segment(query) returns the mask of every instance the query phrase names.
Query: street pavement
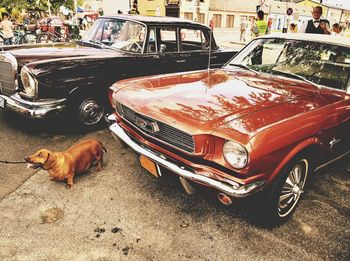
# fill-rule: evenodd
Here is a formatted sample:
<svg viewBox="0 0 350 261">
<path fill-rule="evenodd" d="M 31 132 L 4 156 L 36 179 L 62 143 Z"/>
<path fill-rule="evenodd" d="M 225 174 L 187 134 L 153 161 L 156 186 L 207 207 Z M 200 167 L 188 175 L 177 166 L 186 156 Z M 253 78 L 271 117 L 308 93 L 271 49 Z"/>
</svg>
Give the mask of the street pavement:
<svg viewBox="0 0 350 261">
<path fill-rule="evenodd" d="M 243 206 L 227 207 L 219 204 L 215 197 L 200 191 L 190 197 L 185 193 L 176 177 L 172 175 L 165 179 L 158 179 L 151 175 L 141 167 L 135 154 L 115 141 L 107 129 L 84 134 L 73 134 L 57 131 L 56 125 L 39 122 L 35 125 L 19 119 L 13 115 L 0 112 L 0 123 L 1 142 L 0 159 L 21 159 L 43 147 L 56 151 L 63 150 L 79 140 L 93 138 L 101 140 L 107 149 L 104 166 L 98 173 L 94 167 L 88 173 L 77 176 L 72 190 L 65 189 L 65 182 L 51 181 L 44 170 L 34 171 L 18 165 L 1 166 L 1 176 L 8 176 L 8 180 L 25 177 L 11 192 L 3 193 L 0 202 L 0 260 L 182 260 L 349 260 L 350 233 L 349 206 L 350 191 L 349 170 L 350 159 L 342 160 L 318 173 L 300 205 L 290 220 L 280 227 L 269 229 L 260 226 L 258 221 L 250 217 Z M 2 182 L 2 187 L 8 186 Z"/>
</svg>

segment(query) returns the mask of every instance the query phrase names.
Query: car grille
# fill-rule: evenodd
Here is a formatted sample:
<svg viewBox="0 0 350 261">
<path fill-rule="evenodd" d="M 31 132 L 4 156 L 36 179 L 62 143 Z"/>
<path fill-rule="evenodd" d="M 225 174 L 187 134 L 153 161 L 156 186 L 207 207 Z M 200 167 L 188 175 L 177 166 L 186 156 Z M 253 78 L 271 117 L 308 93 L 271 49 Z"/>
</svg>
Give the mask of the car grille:
<svg viewBox="0 0 350 261">
<path fill-rule="evenodd" d="M 189 134 L 175 128 L 166 124 L 148 117 L 142 115 L 137 113 L 131 109 L 123 105 L 120 105 L 121 110 L 119 112 L 122 116 L 134 126 L 141 130 L 146 132 L 147 134 L 156 138 L 171 145 L 181 149 L 187 152 L 194 153 L 194 141 L 193 136 Z M 156 130 L 152 130 L 141 127 L 140 123 L 140 119 L 146 122 L 150 125 L 156 123 Z"/>
<path fill-rule="evenodd" d="M 16 84 L 15 83 L 16 72 L 14 72 L 12 63 L 8 60 L 5 56 L 1 55 L 0 60 L 0 93 L 7 95 L 11 95 L 15 93 Z"/>
</svg>

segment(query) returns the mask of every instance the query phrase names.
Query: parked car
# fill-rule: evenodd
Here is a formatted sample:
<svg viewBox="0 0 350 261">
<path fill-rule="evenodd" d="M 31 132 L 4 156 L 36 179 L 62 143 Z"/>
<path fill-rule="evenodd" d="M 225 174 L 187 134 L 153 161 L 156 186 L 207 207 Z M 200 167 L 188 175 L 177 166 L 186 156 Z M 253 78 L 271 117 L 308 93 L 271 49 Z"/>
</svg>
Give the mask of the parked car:
<svg viewBox="0 0 350 261">
<path fill-rule="evenodd" d="M 110 100 L 116 112 L 108 117 L 111 132 L 116 139 L 124 142 L 140 155 L 140 164 L 156 177 L 161 177 L 164 169 L 178 175 L 186 191 L 192 192 L 195 184 L 204 186 L 216 192 L 218 198 L 223 204 L 228 205 L 240 198 L 264 198 L 264 211 L 268 222 L 277 223 L 285 221 L 295 209 L 306 187 L 306 183 L 315 171 L 348 154 L 350 150 L 350 45 L 346 38 L 317 35 L 282 34 L 260 37 L 251 42 L 221 69 L 143 77 L 117 82 L 110 89 Z"/>
<path fill-rule="evenodd" d="M 107 97 L 107 90 L 115 81 L 131 77 L 156 74 L 203 69 L 208 66 L 209 51 L 211 55 L 211 67 L 220 67 L 230 59 L 236 52 L 232 50 L 223 50 L 217 46 L 209 28 L 198 23 L 176 18 L 164 17 L 148 17 L 140 16 L 120 15 L 108 17 L 100 17 L 79 43 L 73 43 L 41 44 L 11 47 L 4 47 L 4 51 L 0 53 L 0 108 L 12 110 L 30 118 L 43 118 L 67 112 L 67 116 L 76 124 L 85 127 L 95 126 L 100 123 L 104 113 L 110 109 Z M 208 48 L 210 41 L 212 49 Z"/>
</svg>

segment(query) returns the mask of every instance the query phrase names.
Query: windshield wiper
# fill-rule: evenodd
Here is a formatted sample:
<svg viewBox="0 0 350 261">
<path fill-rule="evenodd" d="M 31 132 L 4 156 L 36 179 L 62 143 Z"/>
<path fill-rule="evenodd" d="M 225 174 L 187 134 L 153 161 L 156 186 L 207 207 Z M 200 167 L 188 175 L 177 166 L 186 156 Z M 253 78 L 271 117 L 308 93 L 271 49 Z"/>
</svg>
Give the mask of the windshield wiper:
<svg viewBox="0 0 350 261">
<path fill-rule="evenodd" d="M 256 73 L 258 72 L 253 69 L 247 66 L 242 64 L 237 64 L 231 63 L 228 65 L 233 66 L 245 69 L 255 73 Z"/>
<path fill-rule="evenodd" d="M 321 88 L 321 86 L 316 83 L 309 80 L 302 76 L 291 72 L 287 72 L 278 70 L 271 69 L 266 71 L 266 73 L 268 73 L 277 74 L 289 77 L 296 79 L 301 80 L 308 83 L 313 85 L 317 87 L 317 88 Z"/>
</svg>

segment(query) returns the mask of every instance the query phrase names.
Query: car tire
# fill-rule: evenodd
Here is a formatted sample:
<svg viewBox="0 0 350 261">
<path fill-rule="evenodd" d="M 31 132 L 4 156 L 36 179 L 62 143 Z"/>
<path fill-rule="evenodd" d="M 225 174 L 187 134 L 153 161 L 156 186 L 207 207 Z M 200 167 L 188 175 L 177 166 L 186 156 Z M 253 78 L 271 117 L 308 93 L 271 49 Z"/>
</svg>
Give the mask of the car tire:
<svg viewBox="0 0 350 261">
<path fill-rule="evenodd" d="M 269 225 L 275 226 L 283 223 L 291 217 L 299 202 L 301 197 L 307 186 L 307 182 L 313 172 L 312 161 L 304 155 L 300 155 L 292 160 L 281 172 L 279 176 L 272 185 L 269 191 L 266 203 L 267 207 L 263 216 L 265 216 L 265 221 Z"/>
<path fill-rule="evenodd" d="M 68 113 L 71 114 L 70 119 L 71 119 L 72 127 L 81 131 L 97 129 L 99 127 L 104 123 L 104 114 L 106 109 L 105 104 L 102 99 L 95 95 L 85 95 L 74 100 L 71 106 L 72 110 L 68 110 Z"/>
</svg>

